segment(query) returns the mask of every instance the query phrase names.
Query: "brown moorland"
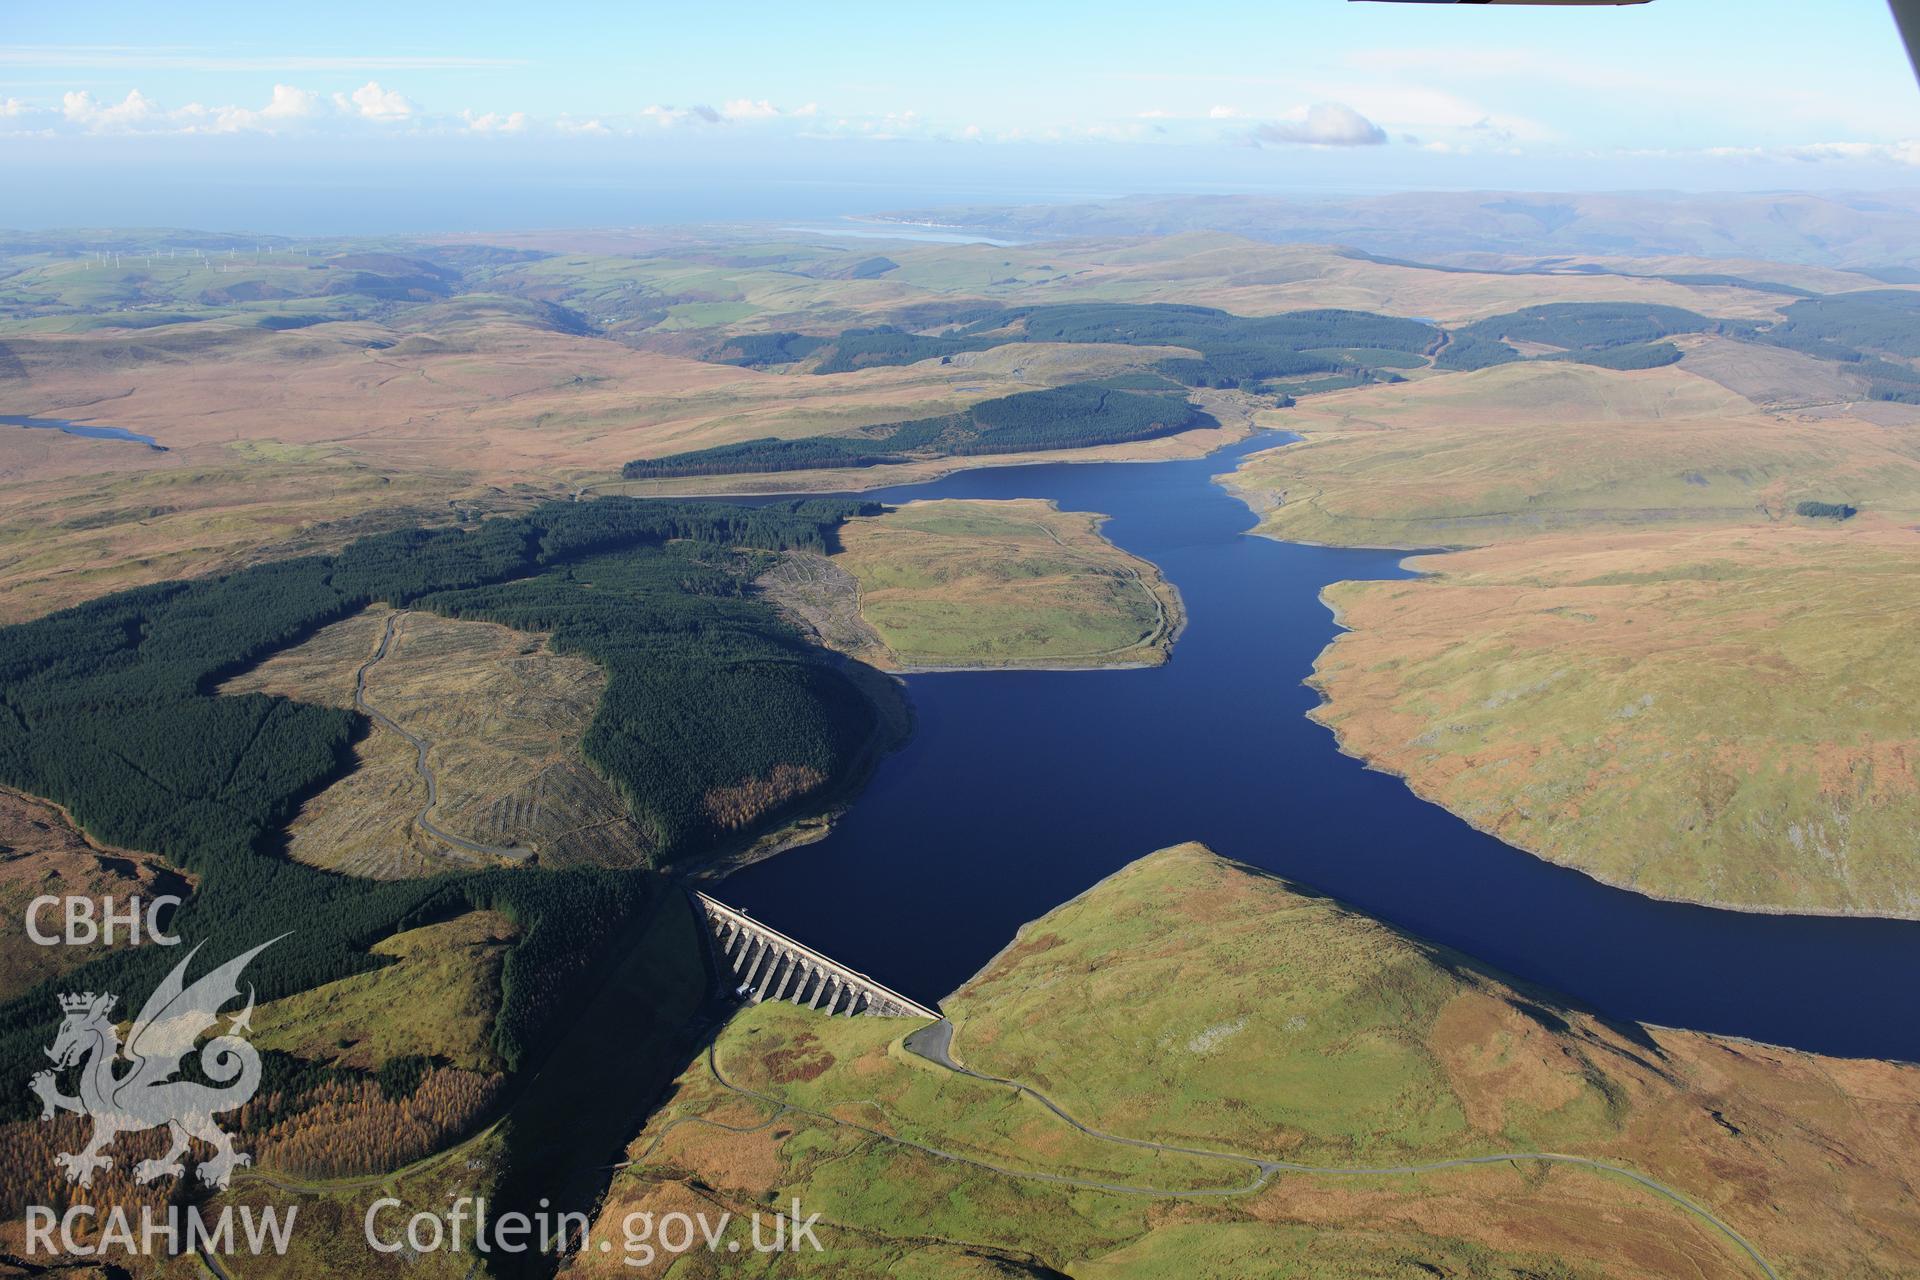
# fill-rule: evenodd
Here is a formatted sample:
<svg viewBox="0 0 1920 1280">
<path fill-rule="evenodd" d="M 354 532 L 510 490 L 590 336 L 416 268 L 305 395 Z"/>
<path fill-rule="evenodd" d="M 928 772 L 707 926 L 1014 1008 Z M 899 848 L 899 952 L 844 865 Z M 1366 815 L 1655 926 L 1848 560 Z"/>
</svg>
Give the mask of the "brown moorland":
<svg viewBox="0 0 1920 1280">
<path fill-rule="evenodd" d="M 1008 350 L 937 364 L 814 377 L 735 369 L 689 358 L 728 333 L 793 327 L 821 332 L 884 321 L 904 306 L 1083 301 L 1181 302 L 1261 315 L 1301 307 L 1348 306 L 1457 322 L 1550 300 L 1667 302 L 1730 318 L 1768 319 L 1781 298 L 1759 291 L 1607 275 L 1545 276 L 1439 271 L 1375 262 L 1323 247 L 1266 245 L 1220 234 L 1023 246 L 888 245 L 897 267 L 870 281 L 843 271 L 873 248 L 808 240 L 763 245 L 652 234 L 582 233 L 499 239 L 563 251 L 563 256 L 484 272 L 472 287 L 497 291 L 423 300 L 284 330 L 250 324 L 246 312 L 174 298 L 138 329 L 82 326 L 62 333 L 15 326 L 0 353 L 9 411 L 121 427 L 156 437 L 168 452 L 41 431 L 0 430 L 0 622 L 21 619 L 126 585 L 234 567 L 267 556 L 335 547 L 363 532 L 484 514 L 590 487 L 596 492 L 689 492 L 700 484 L 610 485 L 624 461 L 767 435 L 806 436 L 950 410 L 989 397 L 1133 366 L 1153 352 Z M 1091 458 L 1191 456 L 1224 438 L 1206 431 L 1125 448 L 1066 455 Z M 909 470 L 737 481 L 736 491 L 899 482 Z M 566 331 L 533 308 L 548 299 L 596 315 L 613 338 Z M 140 295 L 132 273 L 118 272 L 75 297 Z M 99 274 L 44 267 L 47 289 Z M 199 307 L 199 322 L 152 323 Z"/>
</svg>

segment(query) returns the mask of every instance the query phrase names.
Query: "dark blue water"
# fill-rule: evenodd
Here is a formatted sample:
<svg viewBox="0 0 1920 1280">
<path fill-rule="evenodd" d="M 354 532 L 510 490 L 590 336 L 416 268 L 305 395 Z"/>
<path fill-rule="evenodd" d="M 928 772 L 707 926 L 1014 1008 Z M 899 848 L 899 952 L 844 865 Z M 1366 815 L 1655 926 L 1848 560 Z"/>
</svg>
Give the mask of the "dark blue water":
<svg viewBox="0 0 1920 1280">
<path fill-rule="evenodd" d="M 115 427 L 85 425 L 61 419 L 0 415 L 0 425 L 36 429 L 53 429 L 71 435 L 93 438 L 124 440 L 142 443 L 152 450 L 164 452 L 166 448 L 158 444 L 154 438 Z"/>
<path fill-rule="evenodd" d="M 890 502 L 922 497 L 1053 498 L 1064 508 L 1109 513 L 1106 533 L 1119 545 L 1158 564 L 1183 593 L 1190 621 L 1169 665 L 1147 671 L 947 673 L 909 678 L 918 723 L 909 746 L 886 761 L 830 838 L 738 872 L 719 895 L 822 950 L 921 999 L 938 999 L 980 968 L 1025 923 L 1148 851 L 1193 838 L 1619 1018 L 1747 1036 L 1827 1053 L 1920 1059 L 1920 923 L 1768 916 L 1665 903 L 1609 887 L 1511 848 L 1417 797 L 1400 781 L 1338 753 L 1331 733 L 1305 718 L 1318 696 L 1301 682 L 1336 629 L 1316 593 L 1331 581 L 1405 577 L 1398 553 L 1294 546 L 1248 535 L 1250 511 L 1211 482 L 1245 453 L 1277 442 L 1272 435 L 1198 461 L 1145 464 L 1064 464 L 983 469 L 869 495 Z"/>
</svg>

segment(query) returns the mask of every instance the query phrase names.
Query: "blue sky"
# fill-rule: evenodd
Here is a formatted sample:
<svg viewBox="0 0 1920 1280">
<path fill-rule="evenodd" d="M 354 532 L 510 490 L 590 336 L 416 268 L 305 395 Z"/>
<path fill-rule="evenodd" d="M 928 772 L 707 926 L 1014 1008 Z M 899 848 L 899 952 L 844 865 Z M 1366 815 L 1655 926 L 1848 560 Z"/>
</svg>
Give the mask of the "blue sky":
<svg viewBox="0 0 1920 1280">
<path fill-rule="evenodd" d="M 760 4 L 719 6 L 351 4 L 40 4 L 10 5 L 0 26 L 0 167 L 21 180 L 0 196 L 0 224 L 246 218 L 269 229 L 301 220 L 292 192 L 339 212 L 389 195 L 394 226 L 458 214 L 480 225 L 705 215 L 817 214 L 866 204 L 1194 190 L 1371 191 L 1416 188 L 1887 188 L 1920 180 L 1920 95 L 1881 0 L 1657 0 L 1641 8 L 1541 9 L 1273 0 L 1257 4 Z M 497 211 L 474 207 L 489 175 L 508 188 Z"/>
</svg>

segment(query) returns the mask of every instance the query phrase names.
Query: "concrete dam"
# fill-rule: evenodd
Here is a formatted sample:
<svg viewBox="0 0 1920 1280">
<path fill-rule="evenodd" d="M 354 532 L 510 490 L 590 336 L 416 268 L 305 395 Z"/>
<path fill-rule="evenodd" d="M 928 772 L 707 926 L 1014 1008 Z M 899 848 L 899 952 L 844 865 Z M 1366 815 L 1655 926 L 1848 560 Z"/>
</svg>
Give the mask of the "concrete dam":
<svg viewBox="0 0 1920 1280">
<path fill-rule="evenodd" d="M 723 981 L 732 985 L 737 994 L 751 1001 L 782 1000 L 833 1015 L 938 1019 L 943 1015 L 828 957 L 704 893 L 690 889 L 694 905 L 707 924 L 716 967 Z"/>
</svg>

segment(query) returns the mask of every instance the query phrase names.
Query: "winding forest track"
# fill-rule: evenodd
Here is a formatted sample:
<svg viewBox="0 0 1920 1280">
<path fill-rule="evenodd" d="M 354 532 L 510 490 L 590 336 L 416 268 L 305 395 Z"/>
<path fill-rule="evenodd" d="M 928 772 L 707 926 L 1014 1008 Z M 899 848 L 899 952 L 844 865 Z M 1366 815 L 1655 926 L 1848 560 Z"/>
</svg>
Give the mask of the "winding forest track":
<svg viewBox="0 0 1920 1280">
<path fill-rule="evenodd" d="M 401 621 L 408 616 L 409 610 L 397 610 L 388 617 L 383 634 L 374 654 L 356 670 L 353 706 L 412 745 L 416 752 L 415 771 L 424 781 L 427 791 L 425 802 L 412 820 L 422 831 L 457 850 L 523 863 L 533 856 L 533 851 L 516 846 L 492 846 L 449 833 L 433 823 L 431 815 L 438 802 L 438 781 L 428 762 L 428 752 L 432 744 L 403 728 L 389 716 L 368 701 L 366 695 L 367 678 L 371 670 L 388 655 Z"/>
</svg>

